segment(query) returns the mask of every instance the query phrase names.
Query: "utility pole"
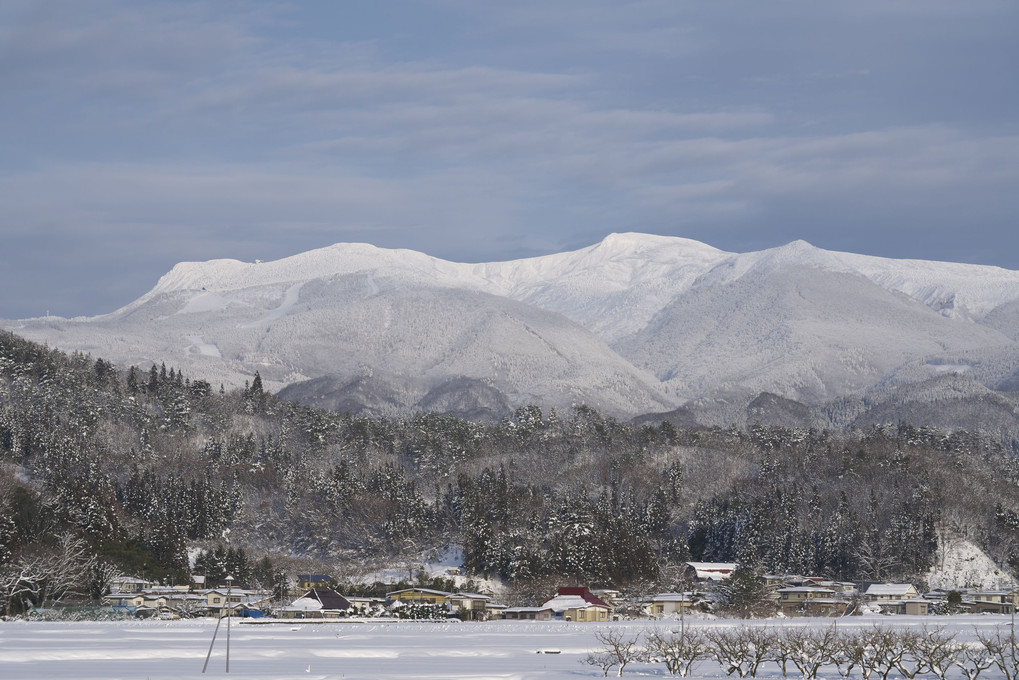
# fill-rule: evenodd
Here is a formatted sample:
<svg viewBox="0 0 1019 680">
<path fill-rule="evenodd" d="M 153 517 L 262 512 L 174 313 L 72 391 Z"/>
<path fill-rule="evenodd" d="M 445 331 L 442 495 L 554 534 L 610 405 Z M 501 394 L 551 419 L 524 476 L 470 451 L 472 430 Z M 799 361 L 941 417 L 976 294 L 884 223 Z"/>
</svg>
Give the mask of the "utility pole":
<svg viewBox="0 0 1019 680">
<path fill-rule="evenodd" d="M 687 588 L 692 587 L 686 571 L 686 566 L 684 563 L 682 574 L 680 578 L 680 608 L 681 630 L 681 639 L 685 640 L 685 612 L 688 603 L 687 594 Z"/>
<path fill-rule="evenodd" d="M 232 603 L 231 599 L 232 591 L 232 583 L 234 579 L 230 574 L 225 578 L 228 584 L 227 611 L 227 633 L 226 656 L 226 672 L 230 673 L 230 623 L 232 611 Z"/>
<path fill-rule="evenodd" d="M 229 575 L 225 578 L 228 584 L 228 591 L 226 604 L 227 608 L 227 636 L 226 659 L 226 672 L 229 673 L 230 635 L 230 616 L 232 607 L 231 603 L 232 587 L 233 577 Z M 214 633 L 205 662 L 203 666 L 202 673 L 206 673 L 208 665 L 218 632 L 221 623 L 223 618 L 221 609 L 214 632 Z"/>
</svg>

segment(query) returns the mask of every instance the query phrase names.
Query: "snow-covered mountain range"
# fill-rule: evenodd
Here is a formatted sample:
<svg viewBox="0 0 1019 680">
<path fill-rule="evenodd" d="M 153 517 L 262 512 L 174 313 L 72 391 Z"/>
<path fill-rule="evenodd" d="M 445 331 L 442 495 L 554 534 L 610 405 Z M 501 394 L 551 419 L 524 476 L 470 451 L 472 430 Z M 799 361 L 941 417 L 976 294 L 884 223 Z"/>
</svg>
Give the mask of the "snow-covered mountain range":
<svg viewBox="0 0 1019 680">
<path fill-rule="evenodd" d="M 821 425 L 847 425 L 865 418 L 869 410 L 902 402 L 994 396 L 996 409 L 1015 410 L 1012 395 L 1019 385 L 1019 272 L 986 266 L 882 258 L 821 250 L 801 241 L 754 253 L 728 253 L 688 239 L 629 233 L 610 235 L 598 244 L 576 251 L 513 261 L 476 264 L 449 262 L 413 251 L 380 249 L 366 244 L 339 244 L 271 262 L 212 261 L 179 263 L 140 299 L 108 315 L 70 319 L 50 317 L 3 322 L 4 327 L 30 339 L 143 367 L 160 362 L 229 386 L 241 384 L 258 371 L 269 388 L 322 405 L 374 413 L 393 413 L 422 408 L 493 418 L 527 402 L 563 408 L 582 402 L 619 417 L 693 407 L 704 421 L 747 418 L 747 405 L 764 393 L 805 405 Z"/>
</svg>

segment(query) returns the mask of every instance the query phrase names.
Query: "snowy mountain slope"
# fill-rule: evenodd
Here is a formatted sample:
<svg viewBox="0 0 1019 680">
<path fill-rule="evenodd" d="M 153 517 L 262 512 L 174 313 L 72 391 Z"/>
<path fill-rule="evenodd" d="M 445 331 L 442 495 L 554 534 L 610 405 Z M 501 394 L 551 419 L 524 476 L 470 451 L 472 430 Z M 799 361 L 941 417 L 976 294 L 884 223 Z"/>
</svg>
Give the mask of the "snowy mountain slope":
<svg viewBox="0 0 1019 680">
<path fill-rule="evenodd" d="M 764 269 L 777 270 L 787 266 L 807 266 L 820 270 L 862 275 L 885 290 L 903 294 L 948 317 L 979 320 L 996 308 L 1019 299 L 1019 272 L 990 266 L 905 259 L 901 260 L 825 250 L 815 247 L 804 241 L 795 241 L 782 247 L 731 256 L 698 284 L 705 285 L 734 280 L 750 272 Z"/>
<path fill-rule="evenodd" d="M 733 255 L 692 240 L 639 234 L 611 234 L 598 244 L 577 251 L 523 260 L 478 265 L 475 271 L 494 287 L 494 292 L 546 309 L 561 313 L 597 333 L 609 343 L 642 329 L 657 312 L 688 290 L 697 278 Z"/>
<path fill-rule="evenodd" d="M 910 358 L 941 352 L 1007 344 L 1009 340 L 997 332 L 968 322 L 946 318 L 915 300 L 885 290 L 864 277 L 806 265 L 764 262 L 740 272 L 738 258 L 711 271 L 695 283 L 691 291 L 660 312 L 645 329 L 614 344 L 617 350 L 635 364 L 655 374 L 677 397 L 696 398 L 722 394 L 753 396 L 769 391 L 802 402 L 817 403 L 839 395 L 862 392 Z"/>
<path fill-rule="evenodd" d="M 142 366 L 161 360 L 216 382 L 237 386 L 258 370 L 272 390 L 299 383 L 291 392 L 322 403 L 377 412 L 422 408 L 492 414 L 530 401 L 559 407 L 582 401 L 621 415 L 673 410 L 686 400 L 745 417 L 748 401 L 765 392 L 814 406 L 842 397 L 928 380 L 950 370 L 964 371 L 990 390 L 1019 384 L 1019 272 L 973 265 L 888 259 L 822 250 L 801 241 L 759 252 L 729 253 L 687 239 L 627 233 L 610 235 L 599 243 L 576 251 L 500 263 L 453 263 L 412 251 L 383 249 L 364 244 L 339 244 L 271 262 L 208 261 L 178 264 L 137 301 L 102 317 L 67 319 L 48 318 L 6 322 L 1 325 L 34 340 Z"/>
<path fill-rule="evenodd" d="M 269 389 L 328 375 L 348 382 L 377 373 L 387 396 L 375 405 L 380 413 L 408 410 L 427 398 L 444 403 L 432 390 L 454 378 L 482 381 L 513 407 L 535 402 L 565 408 L 582 401 L 612 414 L 629 415 L 676 406 L 661 394 L 657 381 L 620 358 L 595 335 L 557 314 L 483 292 L 408 284 L 404 271 L 392 276 L 363 271 L 295 282 L 293 277 L 272 275 L 268 284 L 238 287 L 233 264 L 220 279 L 207 276 L 187 282 L 190 287 L 205 281 L 205 290 L 181 290 L 179 279 L 168 285 L 165 276 L 157 292 L 113 314 L 89 320 L 26 322 L 16 331 L 24 336 L 142 366 L 161 361 L 226 384 L 239 384 L 259 371 Z"/>
<path fill-rule="evenodd" d="M 150 292 L 111 315 L 115 317 L 126 315 L 160 297 L 186 291 L 206 293 L 193 303 L 197 308 L 224 304 L 223 294 L 268 285 L 292 285 L 339 275 L 362 274 L 370 279 L 377 275 L 411 286 L 423 285 L 487 292 L 563 314 L 609 341 L 639 329 L 662 307 L 689 287 L 698 276 L 732 255 L 693 240 L 637 234 L 612 234 L 599 243 L 577 251 L 503 262 L 473 264 L 449 262 L 410 250 L 386 250 L 366 244 L 339 244 L 271 262 L 245 263 L 234 260 L 180 263 L 160 279 Z"/>
<path fill-rule="evenodd" d="M 910 297 L 946 317 L 980 321 L 997 308 L 1019 305 L 1019 272 L 988 266 L 916 260 L 899 260 L 824 250 L 799 240 L 781 247 L 747 253 L 728 253 L 689 239 L 629 233 L 611 234 L 598 244 L 573 252 L 502 263 L 477 265 L 475 269 L 497 293 L 559 312 L 598 333 L 611 344 L 649 324 L 653 316 L 696 287 L 720 286 L 757 271 L 780 271 L 787 267 L 807 267 L 819 271 L 861 275 L 883 289 Z M 1010 330 L 1019 338 L 1019 315 L 1012 314 Z"/>
</svg>

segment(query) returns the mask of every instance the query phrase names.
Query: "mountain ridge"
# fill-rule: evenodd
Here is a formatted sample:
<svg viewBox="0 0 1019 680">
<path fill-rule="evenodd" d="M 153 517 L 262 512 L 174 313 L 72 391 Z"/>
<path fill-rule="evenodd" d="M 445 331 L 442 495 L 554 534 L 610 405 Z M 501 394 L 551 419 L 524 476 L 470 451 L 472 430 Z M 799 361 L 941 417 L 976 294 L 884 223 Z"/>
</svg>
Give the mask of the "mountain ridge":
<svg viewBox="0 0 1019 680">
<path fill-rule="evenodd" d="M 259 371 L 271 390 L 328 377 L 332 387 L 356 384 L 366 371 L 379 370 L 392 378 L 382 389 L 397 411 L 454 403 L 467 411 L 511 410 L 530 401 L 565 408 L 584 402 L 623 418 L 722 398 L 749 403 L 764 392 L 816 407 L 832 399 L 861 398 L 887 381 L 925 380 L 963 355 L 992 388 L 1010 381 L 1019 328 L 1019 272 L 989 266 L 886 258 L 824 250 L 803 241 L 749 253 L 730 253 L 690 239 L 625 232 L 575 251 L 502 262 L 456 263 L 418 252 L 341 243 L 263 263 L 226 259 L 178 263 L 140 298 L 109 314 L 71 319 L 52 317 L 1 322 L 5 328 L 66 350 L 92 352 L 122 363 L 169 362 L 234 386 Z M 459 384 L 482 400 L 476 407 L 449 391 Z"/>
</svg>

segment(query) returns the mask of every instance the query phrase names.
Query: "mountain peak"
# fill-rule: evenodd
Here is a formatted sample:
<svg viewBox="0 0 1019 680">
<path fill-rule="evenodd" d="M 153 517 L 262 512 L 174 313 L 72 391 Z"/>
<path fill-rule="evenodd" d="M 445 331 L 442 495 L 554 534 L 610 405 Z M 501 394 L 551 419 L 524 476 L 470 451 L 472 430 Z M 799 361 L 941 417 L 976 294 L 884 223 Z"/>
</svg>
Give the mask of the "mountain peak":
<svg viewBox="0 0 1019 680">
<path fill-rule="evenodd" d="M 692 251 L 715 254 L 725 252 L 699 241 L 681 237 L 650 234 L 635 232 L 610 233 L 592 248 L 616 251 L 631 254 L 662 249 Z"/>
</svg>

